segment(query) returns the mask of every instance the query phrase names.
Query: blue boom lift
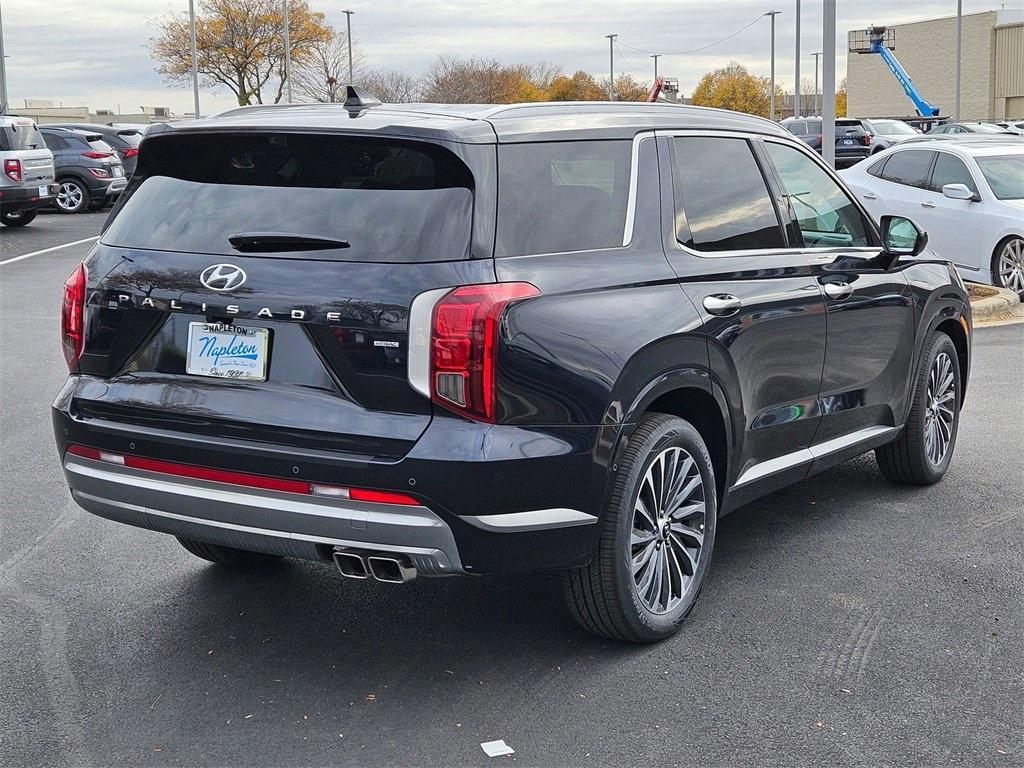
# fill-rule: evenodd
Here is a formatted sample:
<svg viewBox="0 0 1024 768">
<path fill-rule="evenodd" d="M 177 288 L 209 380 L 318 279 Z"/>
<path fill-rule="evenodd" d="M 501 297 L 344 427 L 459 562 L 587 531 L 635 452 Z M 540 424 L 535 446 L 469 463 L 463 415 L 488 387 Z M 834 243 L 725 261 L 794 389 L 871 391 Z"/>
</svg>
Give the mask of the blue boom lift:
<svg viewBox="0 0 1024 768">
<path fill-rule="evenodd" d="M 863 33 L 853 33 L 850 43 L 850 52 L 879 54 L 914 105 L 919 115 L 923 117 L 937 117 L 940 113 L 940 108 L 927 101 L 914 85 L 909 75 L 892 52 L 895 47 L 895 30 L 882 26 L 872 26 Z"/>
</svg>

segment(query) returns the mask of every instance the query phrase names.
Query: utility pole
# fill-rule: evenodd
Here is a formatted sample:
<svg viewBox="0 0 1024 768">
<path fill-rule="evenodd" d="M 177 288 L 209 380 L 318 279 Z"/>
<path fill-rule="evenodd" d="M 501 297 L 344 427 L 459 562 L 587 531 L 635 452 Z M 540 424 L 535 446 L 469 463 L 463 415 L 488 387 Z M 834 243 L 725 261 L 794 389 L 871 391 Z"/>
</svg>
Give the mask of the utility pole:
<svg viewBox="0 0 1024 768">
<path fill-rule="evenodd" d="M 837 0 L 823 0 L 823 54 L 824 58 L 823 69 L 822 157 L 831 167 L 835 168 L 835 129 L 836 107 L 836 12 Z"/>
<path fill-rule="evenodd" d="M 617 34 L 610 34 L 605 36 L 609 40 L 610 70 L 610 76 L 608 88 L 608 97 L 609 101 L 615 101 L 614 90 L 614 42 L 617 37 Z"/>
<path fill-rule="evenodd" d="M 353 66 L 353 46 L 351 28 L 351 17 L 355 11 L 345 10 L 343 12 L 346 16 L 347 37 L 348 57 L 348 85 L 354 85 Z"/>
<path fill-rule="evenodd" d="M 770 102 L 769 119 L 775 121 L 775 17 L 781 13 L 781 11 L 774 10 L 765 13 L 764 15 L 770 17 L 771 56 L 770 75 L 770 85 L 771 89 L 770 96 Z"/>
<path fill-rule="evenodd" d="M 801 116 L 801 50 L 801 0 L 796 0 L 795 17 L 795 76 L 794 99 L 794 109 L 793 116 L 797 117 Z"/>
<path fill-rule="evenodd" d="M 0 115 L 6 115 L 9 107 L 6 74 L 6 69 L 4 48 L 2 18 L 2 7 L 0 7 Z"/>
<path fill-rule="evenodd" d="M 290 38 L 290 28 L 288 0 L 282 0 L 283 4 L 284 51 L 284 57 L 286 89 L 286 95 L 287 103 L 292 103 L 292 84 L 290 74 L 291 61 Z"/>
<path fill-rule="evenodd" d="M 819 97 L 819 68 L 821 52 L 816 52 L 812 54 L 815 60 L 815 88 L 813 102 L 813 110 L 815 116 L 819 116 L 821 112 Z"/>
<path fill-rule="evenodd" d="M 955 93 L 955 109 L 954 118 L 957 122 L 961 120 L 961 96 L 962 74 L 962 37 L 963 5 L 962 0 L 957 0 L 957 18 L 956 41 L 956 70 Z"/>
<path fill-rule="evenodd" d="M 194 0 L 189 0 L 190 27 L 191 49 L 191 62 L 194 100 L 194 114 L 196 118 L 200 118 L 197 54 L 197 39 L 196 22 L 194 4 Z"/>
<path fill-rule="evenodd" d="M 658 54 L 650 55 L 654 62 L 654 81 L 657 82 L 658 76 L 658 58 L 662 55 Z"/>
</svg>

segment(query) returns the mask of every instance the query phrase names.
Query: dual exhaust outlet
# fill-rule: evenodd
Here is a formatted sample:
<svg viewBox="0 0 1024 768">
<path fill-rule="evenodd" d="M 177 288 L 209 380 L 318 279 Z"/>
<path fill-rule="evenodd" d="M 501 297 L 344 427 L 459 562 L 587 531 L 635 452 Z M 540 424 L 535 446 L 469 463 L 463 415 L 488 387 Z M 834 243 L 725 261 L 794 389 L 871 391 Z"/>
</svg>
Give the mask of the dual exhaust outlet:
<svg viewBox="0 0 1024 768">
<path fill-rule="evenodd" d="M 333 560 L 338 570 L 344 577 L 365 580 L 372 577 L 379 581 L 389 583 L 403 583 L 413 580 L 417 575 L 417 570 L 409 558 L 405 555 L 389 553 L 373 553 L 339 549 L 333 552 Z"/>
</svg>

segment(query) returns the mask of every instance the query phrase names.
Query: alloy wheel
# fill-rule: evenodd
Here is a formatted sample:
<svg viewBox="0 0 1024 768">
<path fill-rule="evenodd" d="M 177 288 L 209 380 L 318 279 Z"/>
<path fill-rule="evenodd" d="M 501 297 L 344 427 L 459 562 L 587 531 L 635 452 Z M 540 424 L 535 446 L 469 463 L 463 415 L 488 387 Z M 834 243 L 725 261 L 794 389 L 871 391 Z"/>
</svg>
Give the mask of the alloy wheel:
<svg viewBox="0 0 1024 768">
<path fill-rule="evenodd" d="M 1002 286 L 1018 293 L 1024 293 L 1024 239 L 1014 238 L 1006 243 L 1001 250 L 997 267 L 1000 282 Z"/>
<path fill-rule="evenodd" d="M 703 481 L 697 464 L 689 453 L 677 446 L 662 451 L 649 466 L 640 486 L 634 506 L 630 544 L 631 569 L 636 594 L 649 610 L 657 614 L 668 613 L 681 603 L 693 585 L 703 551 L 706 510 Z"/>
<path fill-rule="evenodd" d="M 63 182 L 59 184 L 56 201 L 58 206 L 65 211 L 73 211 L 79 207 L 82 203 L 83 197 L 83 191 L 77 184 L 70 182 Z"/>
<path fill-rule="evenodd" d="M 942 463 L 953 437 L 954 411 L 956 404 L 955 379 L 952 360 L 946 352 L 942 352 L 934 360 L 929 371 L 928 380 L 924 435 L 926 455 L 930 463 L 937 466 Z"/>
</svg>

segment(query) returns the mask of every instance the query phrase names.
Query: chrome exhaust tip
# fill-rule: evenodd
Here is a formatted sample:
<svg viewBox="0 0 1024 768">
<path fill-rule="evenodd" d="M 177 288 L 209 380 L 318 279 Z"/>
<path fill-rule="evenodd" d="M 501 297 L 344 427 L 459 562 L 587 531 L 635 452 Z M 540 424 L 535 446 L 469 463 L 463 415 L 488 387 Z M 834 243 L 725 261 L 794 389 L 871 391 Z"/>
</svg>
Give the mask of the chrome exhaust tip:
<svg viewBox="0 0 1024 768">
<path fill-rule="evenodd" d="M 417 577 L 417 570 L 405 556 L 371 555 L 366 558 L 366 562 L 374 578 L 381 582 L 394 583 L 405 583 Z"/>
<path fill-rule="evenodd" d="M 344 577 L 364 580 L 369 578 L 366 564 L 362 556 L 356 553 L 345 551 L 337 550 L 332 553 L 333 560 L 338 570 Z"/>
</svg>

